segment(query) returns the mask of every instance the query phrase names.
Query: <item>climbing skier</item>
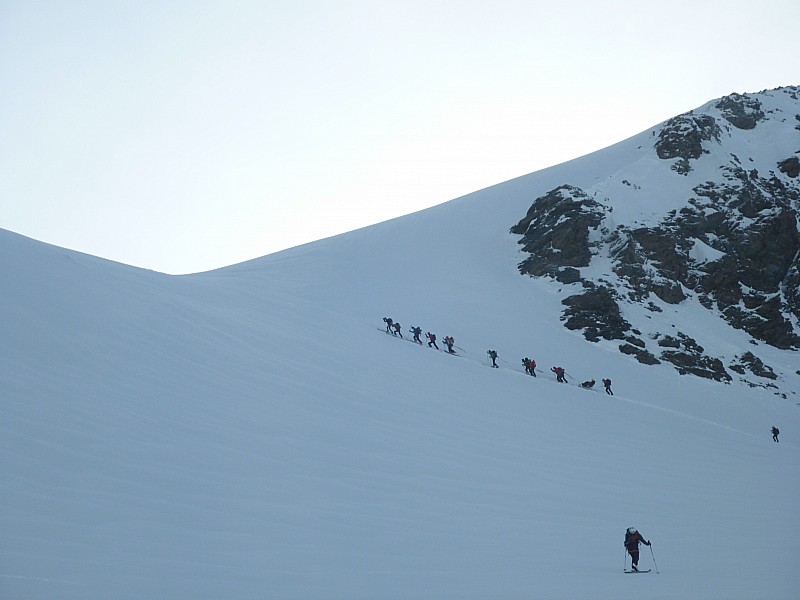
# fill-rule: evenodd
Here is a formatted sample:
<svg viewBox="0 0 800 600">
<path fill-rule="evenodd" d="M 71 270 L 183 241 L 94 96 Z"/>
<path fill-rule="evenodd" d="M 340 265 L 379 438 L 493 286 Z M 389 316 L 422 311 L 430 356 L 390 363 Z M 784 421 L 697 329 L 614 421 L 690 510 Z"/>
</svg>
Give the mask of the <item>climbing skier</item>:
<svg viewBox="0 0 800 600">
<path fill-rule="evenodd" d="M 555 366 L 551 368 L 551 371 L 555 373 L 557 377 L 557 382 L 564 383 L 566 383 L 565 374 L 565 370 L 561 367 L 557 367 Z"/>
<path fill-rule="evenodd" d="M 401 331 L 401 325 L 398 321 L 393 324 L 393 335 L 399 335 L 402 339 L 403 337 Z"/>
<path fill-rule="evenodd" d="M 603 385 L 604 383 L 605 390 L 608 395 L 613 395 L 613 391 L 611 389 L 611 385 L 612 383 L 610 379 L 602 379 Z"/>
<path fill-rule="evenodd" d="M 386 324 L 386 332 L 388 333 L 392 333 L 393 319 L 388 317 L 384 317 L 383 320 Z"/>
<path fill-rule="evenodd" d="M 497 364 L 496 365 L 496 360 L 498 357 L 498 353 L 494 350 L 488 350 L 487 353 L 489 356 L 492 362 L 492 367 L 495 368 L 499 368 Z"/>
<path fill-rule="evenodd" d="M 412 326 L 410 330 L 409 331 L 414 334 L 413 335 L 413 341 L 417 343 L 422 344 L 422 342 L 419 336 L 421 335 L 421 328 L 417 326 Z"/>
<path fill-rule="evenodd" d="M 446 345 L 448 349 L 448 353 L 453 354 L 455 354 L 454 349 L 453 351 L 454 339 L 452 336 L 445 336 L 444 340 Z"/>
<path fill-rule="evenodd" d="M 531 371 L 531 362 L 529 358 L 526 357 L 522 359 L 522 364 L 524 365 L 525 371 L 528 374 L 532 374 Z"/>
<path fill-rule="evenodd" d="M 780 432 L 778 428 L 773 426 L 771 430 L 774 442 L 779 442 L 779 441 L 778 437 Z"/>
<path fill-rule="evenodd" d="M 628 553 L 631 557 L 632 565 L 631 567 L 633 571 L 639 571 L 638 567 L 639 555 L 639 544 L 643 543 L 648 546 L 651 545 L 650 541 L 645 540 L 641 533 L 634 527 L 630 527 L 626 532 L 624 545 Z"/>
<path fill-rule="evenodd" d="M 428 342 L 428 347 L 434 346 L 438 351 L 440 349 L 436 343 L 436 335 L 432 333 L 428 332 L 427 331 L 426 336 L 426 337 L 429 341 Z"/>
</svg>

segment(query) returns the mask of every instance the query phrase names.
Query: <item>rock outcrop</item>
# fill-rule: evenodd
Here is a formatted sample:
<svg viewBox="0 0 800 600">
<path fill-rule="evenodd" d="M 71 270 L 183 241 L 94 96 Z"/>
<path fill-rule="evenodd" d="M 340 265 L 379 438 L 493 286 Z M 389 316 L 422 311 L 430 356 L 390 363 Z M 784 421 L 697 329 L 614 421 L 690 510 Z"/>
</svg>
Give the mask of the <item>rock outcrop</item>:
<svg viewBox="0 0 800 600">
<path fill-rule="evenodd" d="M 647 364 L 672 363 L 679 372 L 726 382 L 733 378 L 719 357 L 709 356 L 687 331 L 677 336 L 657 333 L 644 342 L 625 315 L 638 305 L 652 315 L 692 300 L 755 340 L 780 349 L 800 350 L 800 110 L 800 88 L 790 87 L 757 94 L 735 94 L 669 120 L 653 132 L 653 147 L 640 149 L 644 157 L 653 152 L 673 179 L 665 188 L 663 175 L 659 175 L 660 188 L 648 187 L 650 172 L 640 173 L 635 163 L 610 183 L 584 189 L 566 182 L 535 199 L 525 215 L 510 231 L 518 236 L 526 257 L 518 266 L 523 275 L 551 278 L 565 285 L 562 320 L 567 328 L 581 330 L 588 341 L 619 342 L 619 350 Z M 621 202 L 653 202 L 655 196 L 664 212 L 651 211 L 650 217 L 621 223 L 613 209 Z M 771 379 L 771 369 L 751 353 L 743 352 L 727 367 L 735 374 Z M 792 149 L 779 160 L 765 161 L 764 156 L 774 156 L 774 138 L 779 130 Z M 784 101 L 791 98 L 792 113 L 776 108 L 776 99 Z M 597 276 L 597 260 L 613 273 Z M 652 161 L 640 161 L 652 170 Z"/>
</svg>

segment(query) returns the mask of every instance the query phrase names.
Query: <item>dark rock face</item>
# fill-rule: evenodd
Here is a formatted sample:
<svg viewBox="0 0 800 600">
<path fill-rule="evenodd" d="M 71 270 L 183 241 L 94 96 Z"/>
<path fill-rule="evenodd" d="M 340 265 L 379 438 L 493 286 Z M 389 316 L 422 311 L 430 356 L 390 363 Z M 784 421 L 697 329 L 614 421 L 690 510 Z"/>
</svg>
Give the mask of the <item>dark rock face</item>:
<svg viewBox="0 0 800 600">
<path fill-rule="evenodd" d="M 535 200 L 525 217 L 511 229 L 512 233 L 522 235 L 523 251 L 530 253 L 530 257 L 519 265 L 521 272 L 535 276 L 549 275 L 565 283 L 579 281 L 579 273 L 572 267 L 583 267 L 588 266 L 591 256 L 589 245 L 589 230 L 598 228 L 605 210 L 581 190 L 572 186 L 564 185 Z"/>
<path fill-rule="evenodd" d="M 775 177 L 767 179 L 736 166 L 723 168 L 724 181 L 703 183 L 693 189 L 697 195 L 688 200 L 688 205 L 667 215 L 658 227 L 630 228 L 621 225 L 610 237 L 611 255 L 615 260 L 614 272 L 628 284 L 630 300 L 642 302 L 652 294 L 668 304 L 679 304 L 686 299 L 686 290 L 697 292 L 706 308 L 717 307 L 731 325 L 778 348 L 800 348 L 800 339 L 791 322 L 791 315 L 800 320 L 799 270 L 800 236 L 797 220 L 797 206 L 800 189 L 787 186 Z M 692 256 L 698 246 L 719 254 L 717 259 L 701 261 Z"/>
<path fill-rule="evenodd" d="M 718 381 L 731 381 L 731 377 L 725 369 L 721 361 L 717 358 L 706 356 L 704 348 L 688 335 L 678 332 L 677 337 L 666 336 L 658 340 L 658 345 L 666 350 L 662 351 L 661 358 L 673 364 L 681 374 L 690 374 Z"/>
<path fill-rule="evenodd" d="M 673 364 L 681 374 L 689 374 L 717 381 L 729 382 L 732 378 L 727 372 L 719 359 L 705 356 L 692 354 L 678 351 L 666 351 L 661 354 L 663 359 Z"/>
<path fill-rule="evenodd" d="M 726 382 L 732 379 L 719 358 L 705 355 L 703 348 L 683 333 L 674 338 L 652 331 L 646 343 L 625 317 L 627 307 L 638 305 L 650 315 L 643 318 L 657 320 L 664 304 L 678 306 L 692 298 L 734 327 L 778 349 L 800 349 L 800 150 L 771 166 L 765 165 L 757 146 L 749 158 L 725 151 L 727 141 L 772 119 L 772 125 L 800 130 L 800 115 L 765 103 L 772 94 L 730 95 L 705 108 L 703 114 L 688 113 L 675 117 L 653 132 L 655 156 L 666 162 L 665 168 L 685 176 L 692 172 L 700 158 L 708 181 L 697 183 L 670 173 L 668 185 L 680 190 L 667 214 L 648 216 L 645 223 L 619 222 L 614 212 L 614 189 L 627 201 L 647 205 L 654 188 L 647 188 L 647 174 L 637 181 L 635 169 L 629 169 L 616 181 L 612 175 L 590 193 L 573 185 L 562 185 L 535 199 L 524 217 L 511 229 L 528 255 L 518 266 L 521 273 L 536 277 L 548 277 L 570 287 L 561 319 L 568 329 L 581 330 L 588 341 L 620 340 L 619 350 L 648 365 L 668 361 L 681 372 Z M 769 379 L 770 368 L 746 353 L 729 363 L 731 371 Z M 773 90 L 800 103 L 800 87 Z"/>
<path fill-rule="evenodd" d="M 648 365 L 660 364 L 662 362 L 648 351 L 630 344 L 623 344 L 618 347 L 623 354 L 633 355 L 640 363 Z"/>
<path fill-rule="evenodd" d="M 643 301 L 652 293 L 668 304 L 678 304 L 686 298 L 679 281 L 686 278 L 688 269 L 681 256 L 679 243 L 668 229 L 643 228 L 631 229 L 623 227 L 615 231 L 616 239 L 611 241 L 616 245 L 611 257 L 618 259 L 613 271 L 620 277 L 627 281 L 631 289 L 629 296 L 636 301 Z M 654 263 L 658 265 L 660 274 L 655 276 L 649 266 Z"/>
<path fill-rule="evenodd" d="M 703 146 L 704 141 L 715 140 L 719 141 L 720 129 L 713 117 L 706 115 L 694 115 L 690 112 L 670 119 L 661 131 L 655 145 L 657 156 L 663 160 L 679 159 L 671 168 L 677 172 L 684 175 L 691 171 L 690 160 L 697 159 L 703 154 L 708 152 Z"/>
<path fill-rule="evenodd" d="M 764 118 L 764 114 L 761 103 L 758 99 L 745 95 L 733 94 L 723 98 L 716 104 L 716 108 L 721 110 L 724 118 L 731 124 L 740 129 L 749 130 L 755 128 L 758 122 Z"/>
<path fill-rule="evenodd" d="M 704 295 L 708 304 L 716 304 L 731 325 L 745 330 L 753 336 L 779 348 L 800 347 L 800 337 L 795 332 L 788 315 L 800 318 L 797 308 L 797 292 L 792 290 L 789 282 L 795 281 L 795 267 L 800 246 L 800 234 L 797 223 L 797 206 L 800 190 L 788 187 L 775 178 L 767 179 L 739 168 L 729 168 L 725 174 L 726 182 L 714 184 L 710 182 L 695 188 L 698 197 L 690 200 L 692 207 L 684 212 L 683 230 L 725 254 L 722 258 L 694 269 L 694 277 L 682 281 L 686 286 Z M 781 290 L 788 291 L 781 301 Z"/>
<path fill-rule="evenodd" d="M 591 288 L 581 294 L 570 296 L 561 302 L 569 308 L 564 311 L 562 319 L 569 330 L 583 329 L 587 340 L 595 342 L 602 338 L 609 340 L 625 339 L 625 333 L 631 329 L 631 325 L 623 318 L 619 307 L 611 291 L 605 286 Z"/>
<path fill-rule="evenodd" d="M 773 369 L 767 365 L 764 364 L 762 360 L 757 357 L 751 352 L 747 352 L 737 358 L 737 363 L 731 364 L 730 369 L 744 375 L 746 370 L 759 377 L 774 380 L 778 378 Z"/>
<path fill-rule="evenodd" d="M 783 173 L 792 178 L 797 178 L 800 174 L 800 159 L 795 156 L 787 159 L 778 163 L 778 169 Z"/>
</svg>

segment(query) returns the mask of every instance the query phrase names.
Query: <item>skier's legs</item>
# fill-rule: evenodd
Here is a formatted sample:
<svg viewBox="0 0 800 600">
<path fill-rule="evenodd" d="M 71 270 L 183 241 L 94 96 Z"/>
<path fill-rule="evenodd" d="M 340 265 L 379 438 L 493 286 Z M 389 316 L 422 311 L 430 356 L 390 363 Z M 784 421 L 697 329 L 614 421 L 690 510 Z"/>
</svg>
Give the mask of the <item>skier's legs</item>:
<svg viewBox="0 0 800 600">
<path fill-rule="evenodd" d="M 634 551 L 629 550 L 630 556 L 631 554 L 632 565 L 634 566 L 638 566 L 639 558 L 639 551 L 638 549 Z"/>
</svg>

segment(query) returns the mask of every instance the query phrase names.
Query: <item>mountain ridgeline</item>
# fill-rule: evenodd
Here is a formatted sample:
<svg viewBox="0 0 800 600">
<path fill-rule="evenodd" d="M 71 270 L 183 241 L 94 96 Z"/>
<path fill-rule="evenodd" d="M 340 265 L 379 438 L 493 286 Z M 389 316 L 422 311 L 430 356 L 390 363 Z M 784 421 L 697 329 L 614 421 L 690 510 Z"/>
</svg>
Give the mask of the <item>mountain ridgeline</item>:
<svg viewBox="0 0 800 600">
<path fill-rule="evenodd" d="M 527 256 L 519 265 L 520 273 L 535 277 L 548 277 L 564 284 L 562 321 L 567 328 L 581 331 L 588 341 L 618 341 L 620 350 L 646 364 L 671 363 L 682 373 L 728 382 L 737 375 L 754 385 L 769 385 L 778 375 L 756 355 L 759 342 L 790 352 L 800 347 L 800 89 L 795 86 L 752 94 L 733 94 L 666 121 L 650 132 L 651 144 L 638 146 L 641 156 L 629 166 L 586 190 L 566 182 L 535 199 L 524 217 L 511 228 Z M 731 327 L 745 331 L 753 344 L 727 363 L 707 353 L 688 325 L 675 324 L 675 331 L 642 331 L 625 318 L 630 311 L 662 312 L 665 305 L 679 305 L 696 301 Z M 632 212 L 630 221 L 618 215 L 630 204 L 650 209 L 650 216 L 642 219 L 642 211 Z"/>
</svg>

